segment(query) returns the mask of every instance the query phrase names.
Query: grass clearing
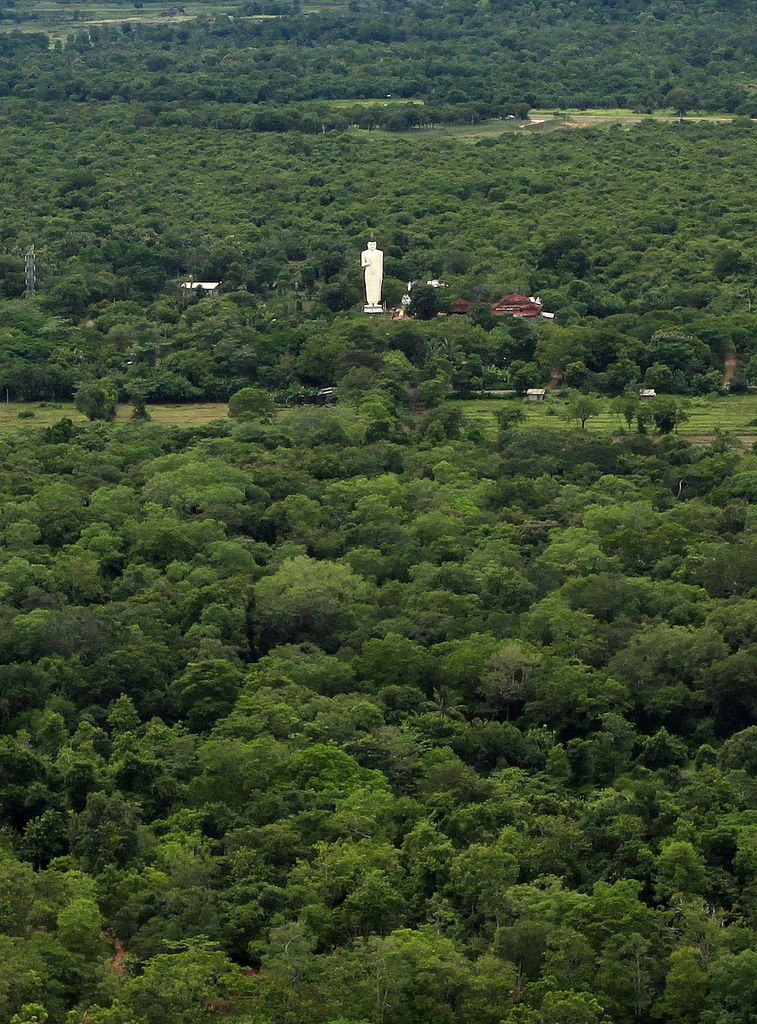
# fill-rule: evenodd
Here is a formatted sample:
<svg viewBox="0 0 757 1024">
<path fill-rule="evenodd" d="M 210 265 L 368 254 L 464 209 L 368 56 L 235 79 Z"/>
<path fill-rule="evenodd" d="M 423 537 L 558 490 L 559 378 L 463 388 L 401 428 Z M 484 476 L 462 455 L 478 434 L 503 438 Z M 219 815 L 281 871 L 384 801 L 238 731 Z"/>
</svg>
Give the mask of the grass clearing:
<svg viewBox="0 0 757 1024">
<path fill-rule="evenodd" d="M 727 396 L 705 396 L 688 399 L 690 419 L 678 431 L 679 435 L 689 437 L 710 437 L 719 429 L 734 433 L 744 440 L 757 439 L 757 394 Z M 455 405 L 461 407 L 468 422 L 480 426 L 487 436 L 494 436 L 496 429 L 495 413 L 503 402 L 521 402 L 527 415 L 526 425 L 562 430 L 567 426 L 579 426 L 566 419 L 567 399 L 548 395 L 543 403 L 530 402 L 525 399 L 505 399 L 497 400 L 475 399 L 456 402 Z M 626 423 L 610 410 L 609 400 L 604 400 L 602 413 L 587 422 L 586 429 L 596 433 L 613 434 L 626 427 Z"/>
<path fill-rule="evenodd" d="M 494 138 L 507 134 L 546 133 L 561 130 L 593 127 L 610 128 L 617 126 L 629 128 L 644 121 L 659 121 L 665 123 L 677 123 L 680 119 L 671 111 L 657 111 L 652 114 L 642 114 L 618 108 L 603 111 L 598 109 L 587 111 L 571 110 L 560 111 L 557 117 L 554 110 L 531 110 L 528 121 L 513 119 L 492 118 L 475 124 L 436 124 L 389 133 L 379 128 L 373 130 L 353 128 L 351 133 L 363 137 L 383 137 L 387 136 L 405 138 L 432 137 L 440 139 L 453 139 L 465 142 L 475 142 L 485 138 Z M 734 116 L 727 114 L 697 114 L 684 116 L 683 121 L 708 121 L 712 123 L 728 123 Z M 330 101 L 333 105 L 342 104 L 346 107 L 353 105 L 353 101 Z M 400 103 L 419 103 L 415 100 L 404 100 Z M 377 103 L 394 101 L 369 101 Z"/>
<path fill-rule="evenodd" d="M 85 0 L 79 0 L 75 6 L 50 0 L 18 0 L 12 12 L 21 20 L 5 20 L 0 23 L 0 32 L 18 31 L 47 33 L 52 40 L 63 39 L 84 27 L 101 24 L 148 24 L 179 23 L 189 21 L 201 15 L 230 14 L 236 9 L 234 3 L 209 0 L 143 0 L 142 6 L 138 7 L 102 0 L 89 3 Z M 172 8 L 180 8 L 186 13 L 173 15 L 165 13 Z"/>
<path fill-rule="evenodd" d="M 562 122 L 552 121 L 534 125 L 515 120 L 490 119 L 473 125 L 469 124 L 456 125 L 448 124 L 432 125 L 391 132 L 378 128 L 371 131 L 367 129 L 355 128 L 350 129 L 351 134 L 366 138 L 420 138 L 453 139 L 466 142 L 475 142 L 484 138 L 495 138 L 507 133 L 550 130 L 550 127 L 563 127 Z"/>
<path fill-rule="evenodd" d="M 679 121 L 679 115 L 671 108 L 663 108 L 655 109 L 650 113 L 635 111 L 629 108 L 592 108 L 584 109 L 568 107 L 568 108 L 532 109 L 529 115 L 531 119 L 538 118 L 550 118 L 560 120 L 578 120 L 587 119 L 627 121 L 637 122 L 646 119 Z M 683 117 L 683 121 L 715 120 L 732 120 L 733 114 L 696 111 L 690 111 Z"/>
<path fill-rule="evenodd" d="M 681 436 L 705 438 L 711 437 L 717 429 L 732 432 L 746 441 L 757 438 L 757 393 L 743 395 L 699 397 L 685 400 L 689 403 L 690 420 L 677 431 Z M 527 414 L 526 426 L 536 426 L 559 430 L 579 426 L 566 419 L 567 400 L 549 394 L 543 403 L 536 403 L 523 399 L 475 399 L 455 401 L 455 406 L 461 409 L 469 423 L 479 425 L 487 436 L 493 437 L 496 432 L 495 412 L 506 403 L 519 402 Z M 87 423 L 86 418 L 75 409 L 73 403 L 59 402 L 21 403 L 0 403 L 0 433 L 11 433 L 20 429 L 48 427 L 66 416 L 76 423 Z M 223 402 L 203 402 L 199 403 L 147 405 L 152 424 L 188 427 L 226 418 L 229 406 Z M 608 400 L 604 400 L 601 414 L 587 422 L 586 430 L 613 435 L 626 426 L 610 409 Z M 120 404 L 117 411 L 116 422 L 130 421 L 132 408 L 129 404 Z M 298 408 L 281 407 L 279 414 L 283 419 L 297 414 Z M 28 418 L 18 415 L 29 412 L 35 414 Z"/>
<path fill-rule="evenodd" d="M 345 99 L 333 99 L 312 101 L 314 105 L 329 107 L 333 109 L 367 108 L 376 107 L 406 106 L 410 105 L 417 106 L 425 106 L 425 100 L 418 98 L 408 98 L 387 96 L 380 98 Z"/>
<path fill-rule="evenodd" d="M 68 416 L 74 423 L 87 423 L 86 418 L 74 408 L 73 403 L 59 402 L 26 403 L 12 402 L 0 404 L 0 433 L 9 433 L 26 428 L 41 428 L 49 426 Z M 148 405 L 151 422 L 162 425 L 195 426 L 226 417 L 228 409 L 227 403 L 189 403 L 187 404 L 162 404 Z M 118 406 L 116 422 L 130 421 L 131 417 L 132 407 L 127 403 Z M 19 417 L 19 413 L 33 412 L 33 418 Z"/>
</svg>

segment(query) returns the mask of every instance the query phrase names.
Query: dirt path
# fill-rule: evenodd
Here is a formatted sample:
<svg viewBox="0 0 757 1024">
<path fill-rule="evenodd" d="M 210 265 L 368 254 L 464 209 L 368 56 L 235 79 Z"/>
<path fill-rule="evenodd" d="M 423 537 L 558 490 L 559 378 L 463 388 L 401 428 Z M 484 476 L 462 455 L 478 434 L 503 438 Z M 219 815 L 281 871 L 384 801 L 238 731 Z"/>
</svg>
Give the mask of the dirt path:
<svg viewBox="0 0 757 1024">
<path fill-rule="evenodd" d="M 127 952 L 121 940 L 117 936 L 114 939 L 114 954 L 111 963 L 111 969 L 119 974 L 125 974 L 125 969 L 122 963 Z"/>
<path fill-rule="evenodd" d="M 715 434 L 703 434 L 699 435 L 691 434 L 687 434 L 682 432 L 678 435 L 695 447 L 708 446 L 715 440 Z M 754 435 L 734 433 L 731 436 L 743 447 L 748 448 L 754 441 Z"/>
<path fill-rule="evenodd" d="M 723 387 L 729 386 L 731 382 L 738 364 L 738 358 L 734 353 L 726 357 L 724 365 Z"/>
</svg>

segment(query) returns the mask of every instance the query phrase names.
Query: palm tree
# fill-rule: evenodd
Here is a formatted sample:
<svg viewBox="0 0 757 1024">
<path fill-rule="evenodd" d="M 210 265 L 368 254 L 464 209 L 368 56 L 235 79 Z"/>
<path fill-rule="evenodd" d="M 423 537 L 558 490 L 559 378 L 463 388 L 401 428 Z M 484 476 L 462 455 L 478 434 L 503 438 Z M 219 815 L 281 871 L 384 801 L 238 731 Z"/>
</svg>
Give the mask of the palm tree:
<svg viewBox="0 0 757 1024">
<path fill-rule="evenodd" d="M 431 701 L 428 702 L 428 706 L 431 711 L 452 720 L 464 720 L 465 705 L 459 701 L 457 694 L 449 687 L 443 686 L 433 690 Z"/>
</svg>

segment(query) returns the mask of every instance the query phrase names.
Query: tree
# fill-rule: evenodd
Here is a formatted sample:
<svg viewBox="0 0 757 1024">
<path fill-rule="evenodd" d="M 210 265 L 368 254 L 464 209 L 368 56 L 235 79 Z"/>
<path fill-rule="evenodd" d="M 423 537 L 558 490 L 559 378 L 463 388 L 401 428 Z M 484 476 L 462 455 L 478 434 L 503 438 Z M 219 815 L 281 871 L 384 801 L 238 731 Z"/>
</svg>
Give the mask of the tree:
<svg viewBox="0 0 757 1024">
<path fill-rule="evenodd" d="M 449 687 L 443 686 L 433 690 L 431 699 L 428 704 L 430 710 L 441 716 L 454 720 L 464 720 L 465 705 L 459 699 L 455 692 Z"/>
<path fill-rule="evenodd" d="M 568 991 L 547 992 L 542 1003 L 541 1014 L 543 1024 L 610 1024 L 610 1018 L 605 1012 L 599 1001 L 592 995 L 586 992 Z"/>
<path fill-rule="evenodd" d="M 327 648 L 334 645 L 343 630 L 359 618 L 362 604 L 368 598 L 369 586 L 346 566 L 326 561 L 317 561 L 300 555 L 283 562 L 274 574 L 260 580 L 256 587 L 256 602 L 255 617 L 261 632 L 261 641 L 267 646 L 272 646 L 274 642 L 288 642 L 311 639 Z"/>
<path fill-rule="evenodd" d="M 590 266 L 590 260 L 585 250 L 583 240 L 572 232 L 566 231 L 545 243 L 539 253 L 539 267 L 553 269 L 568 273 L 580 278 L 586 274 Z"/>
<path fill-rule="evenodd" d="M 700 1018 L 701 1024 L 752 1024 L 757 1003 L 757 953 L 749 948 L 737 954 L 726 954 L 718 959 L 712 969 L 712 980 L 711 989 Z"/>
<path fill-rule="evenodd" d="M 495 412 L 495 419 L 497 423 L 499 436 L 501 440 L 507 440 L 512 430 L 525 421 L 526 417 L 525 411 L 521 405 L 514 403 L 503 408 L 499 409 Z"/>
<path fill-rule="evenodd" d="M 241 687 L 244 676 L 240 669 L 227 661 L 216 658 L 189 664 L 182 674 L 173 681 L 171 687 L 181 714 L 185 717 L 188 728 L 194 732 L 203 732 L 210 729 L 217 720 L 229 712 Z"/>
<path fill-rule="evenodd" d="M 565 368 L 563 378 L 566 385 L 572 388 L 579 388 L 585 385 L 589 375 L 589 371 L 584 362 L 577 360 L 567 364 Z"/>
<path fill-rule="evenodd" d="M 117 394 L 111 383 L 107 381 L 92 381 L 81 384 L 74 395 L 74 403 L 78 411 L 93 421 L 97 420 L 112 421 L 115 417 L 117 405 Z"/>
<path fill-rule="evenodd" d="M 58 912 L 57 923 L 58 938 L 70 953 L 89 959 L 95 960 L 104 954 L 106 947 L 102 930 L 103 922 L 97 903 L 90 897 L 80 896 L 73 899 Z"/>
<path fill-rule="evenodd" d="M 503 1017 L 502 1024 L 611 1024 L 611 1019 L 605 1012 L 602 1006 L 596 998 L 587 992 L 568 990 L 546 991 L 540 1009 L 532 1009 L 523 1004 L 516 1005 Z"/>
<path fill-rule="evenodd" d="M 358 677 L 367 679 L 379 687 L 396 684 L 402 684 L 427 688 L 429 681 L 434 678 L 435 660 L 432 654 L 416 642 L 396 633 L 389 633 L 382 638 L 370 639 L 365 642 L 360 655 L 353 665 Z"/>
<path fill-rule="evenodd" d="M 640 1019 L 647 1013 L 652 1001 L 652 973 L 654 961 L 649 940 L 636 932 L 613 936 L 603 950 L 595 983 L 601 992 L 604 1005 L 619 1014 Z"/>
<path fill-rule="evenodd" d="M 687 421 L 689 417 L 685 405 L 671 396 L 659 395 L 646 401 L 645 407 L 660 434 L 668 434 L 680 424 Z"/>
<path fill-rule="evenodd" d="M 529 679 L 541 664 L 542 659 L 536 650 L 518 641 L 515 641 L 501 645 L 487 661 L 481 674 L 481 692 L 495 703 L 504 704 L 506 720 L 509 721 L 511 707 L 513 703 L 526 701 L 530 694 Z"/>
<path fill-rule="evenodd" d="M 148 382 L 140 380 L 128 381 L 126 387 L 127 394 L 133 406 L 132 419 L 142 421 L 147 421 L 151 418 L 146 406 L 147 397 L 149 392 L 149 386 Z"/>
<path fill-rule="evenodd" d="M 724 743 L 719 753 L 719 762 L 727 770 L 742 770 L 752 777 L 757 775 L 757 726 L 752 726 L 734 734 Z"/>
<path fill-rule="evenodd" d="M 666 105 L 674 109 L 679 118 L 683 118 L 687 111 L 696 106 L 697 100 L 697 96 L 692 90 L 682 87 L 675 87 L 668 92 L 664 97 L 664 101 Z"/>
<path fill-rule="evenodd" d="M 586 421 L 599 415 L 602 411 L 602 405 L 599 400 L 589 395 L 578 395 L 570 400 L 566 411 L 568 419 L 580 421 L 581 429 L 585 429 Z"/>
<path fill-rule="evenodd" d="M 440 377 L 436 377 L 428 380 L 421 381 L 418 388 L 419 396 L 424 405 L 428 408 L 433 408 L 441 404 L 447 396 L 450 390 L 450 386 L 448 380 Z"/>
<path fill-rule="evenodd" d="M 449 1001 L 453 993 L 458 992 L 465 986 L 471 969 L 452 940 L 427 928 L 415 930 L 399 928 L 384 938 L 376 936 L 359 940 L 353 946 L 337 950 L 324 965 L 330 1009 L 329 1020 L 341 1013 L 349 1013 L 352 1019 L 383 1021 L 387 1024 L 424 1024 L 429 1020 L 450 1021 Z"/>
<path fill-rule="evenodd" d="M 670 840 L 663 847 L 657 859 L 655 890 L 658 899 L 669 899 L 679 894 L 690 895 L 702 894 L 706 890 L 707 876 L 704 860 L 691 843 L 685 840 Z"/>
<path fill-rule="evenodd" d="M 10 1024 L 45 1024 L 50 1016 L 44 1006 L 38 1003 L 25 1003 L 18 1012 L 11 1017 Z"/>
<path fill-rule="evenodd" d="M 138 808 L 119 793 L 111 796 L 103 792 L 89 793 L 84 810 L 73 818 L 71 824 L 71 850 L 87 870 L 99 870 L 113 864 L 124 865 L 137 851 L 137 839 Z"/>
<path fill-rule="evenodd" d="M 501 1024 L 503 1015 L 512 1004 L 513 994 L 517 990 L 519 981 L 516 967 L 492 953 L 486 953 L 477 958 L 473 964 L 470 979 L 462 998 L 462 1009 L 459 1018 L 467 1024 Z"/>
<path fill-rule="evenodd" d="M 611 403 L 611 407 L 614 412 L 625 420 L 628 430 L 638 415 L 640 404 L 640 400 L 638 394 L 634 392 L 628 392 L 613 399 Z"/>
<path fill-rule="evenodd" d="M 654 1009 L 662 1013 L 678 1024 L 698 1024 L 709 985 L 709 977 L 701 950 L 688 946 L 682 946 L 672 952 L 666 974 L 664 990 Z"/>
<path fill-rule="evenodd" d="M 516 392 L 523 393 L 529 388 L 537 385 L 543 380 L 544 374 L 537 364 L 533 362 L 526 363 L 516 360 L 510 365 L 508 375 L 511 386 Z"/>
<path fill-rule="evenodd" d="M 487 918 L 498 926 L 507 906 L 507 889 L 516 881 L 520 868 L 518 859 L 512 851 L 513 836 L 506 830 L 496 843 L 473 843 L 466 849 L 460 852 L 451 865 L 448 891 L 450 899 L 460 907 L 464 919 L 469 927 L 480 917 Z"/>
<path fill-rule="evenodd" d="M 269 419 L 275 407 L 275 403 L 269 393 L 261 388 L 245 387 L 230 396 L 228 414 L 233 419 L 247 422 Z"/>
<path fill-rule="evenodd" d="M 129 981 L 120 1000 L 145 1024 L 163 1024 L 168 1020 L 181 1024 L 199 1024 L 207 1020 L 209 1013 L 228 1013 L 235 999 L 251 991 L 254 981 L 244 976 L 226 954 L 214 948 L 214 944 L 200 937 L 181 943 L 190 948 L 156 956 L 150 959 L 141 975 Z"/>
<path fill-rule="evenodd" d="M 726 246 L 720 250 L 714 262 L 713 269 L 715 274 L 719 279 L 724 280 L 733 275 L 737 275 L 746 271 L 749 269 L 749 263 L 742 250 Z"/>
<path fill-rule="evenodd" d="M 431 320 L 435 318 L 439 310 L 439 305 L 437 289 L 429 285 L 417 284 L 413 288 L 410 294 L 410 304 L 408 308 L 409 315 L 421 320 Z"/>
</svg>

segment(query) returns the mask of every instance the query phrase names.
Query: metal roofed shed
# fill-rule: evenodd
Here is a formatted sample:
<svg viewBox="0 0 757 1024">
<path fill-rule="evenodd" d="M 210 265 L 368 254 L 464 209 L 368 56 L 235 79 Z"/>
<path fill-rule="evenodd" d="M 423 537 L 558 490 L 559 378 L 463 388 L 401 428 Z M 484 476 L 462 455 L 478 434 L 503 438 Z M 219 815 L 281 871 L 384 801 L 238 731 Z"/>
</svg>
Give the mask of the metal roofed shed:
<svg viewBox="0 0 757 1024">
<path fill-rule="evenodd" d="M 202 291 L 209 294 L 214 294 L 218 292 L 222 282 L 203 282 L 187 281 L 181 283 L 181 288 L 186 291 Z"/>
<path fill-rule="evenodd" d="M 335 402 L 337 399 L 337 388 L 333 385 L 328 387 L 320 388 L 316 394 L 316 402 L 327 403 Z"/>
</svg>

